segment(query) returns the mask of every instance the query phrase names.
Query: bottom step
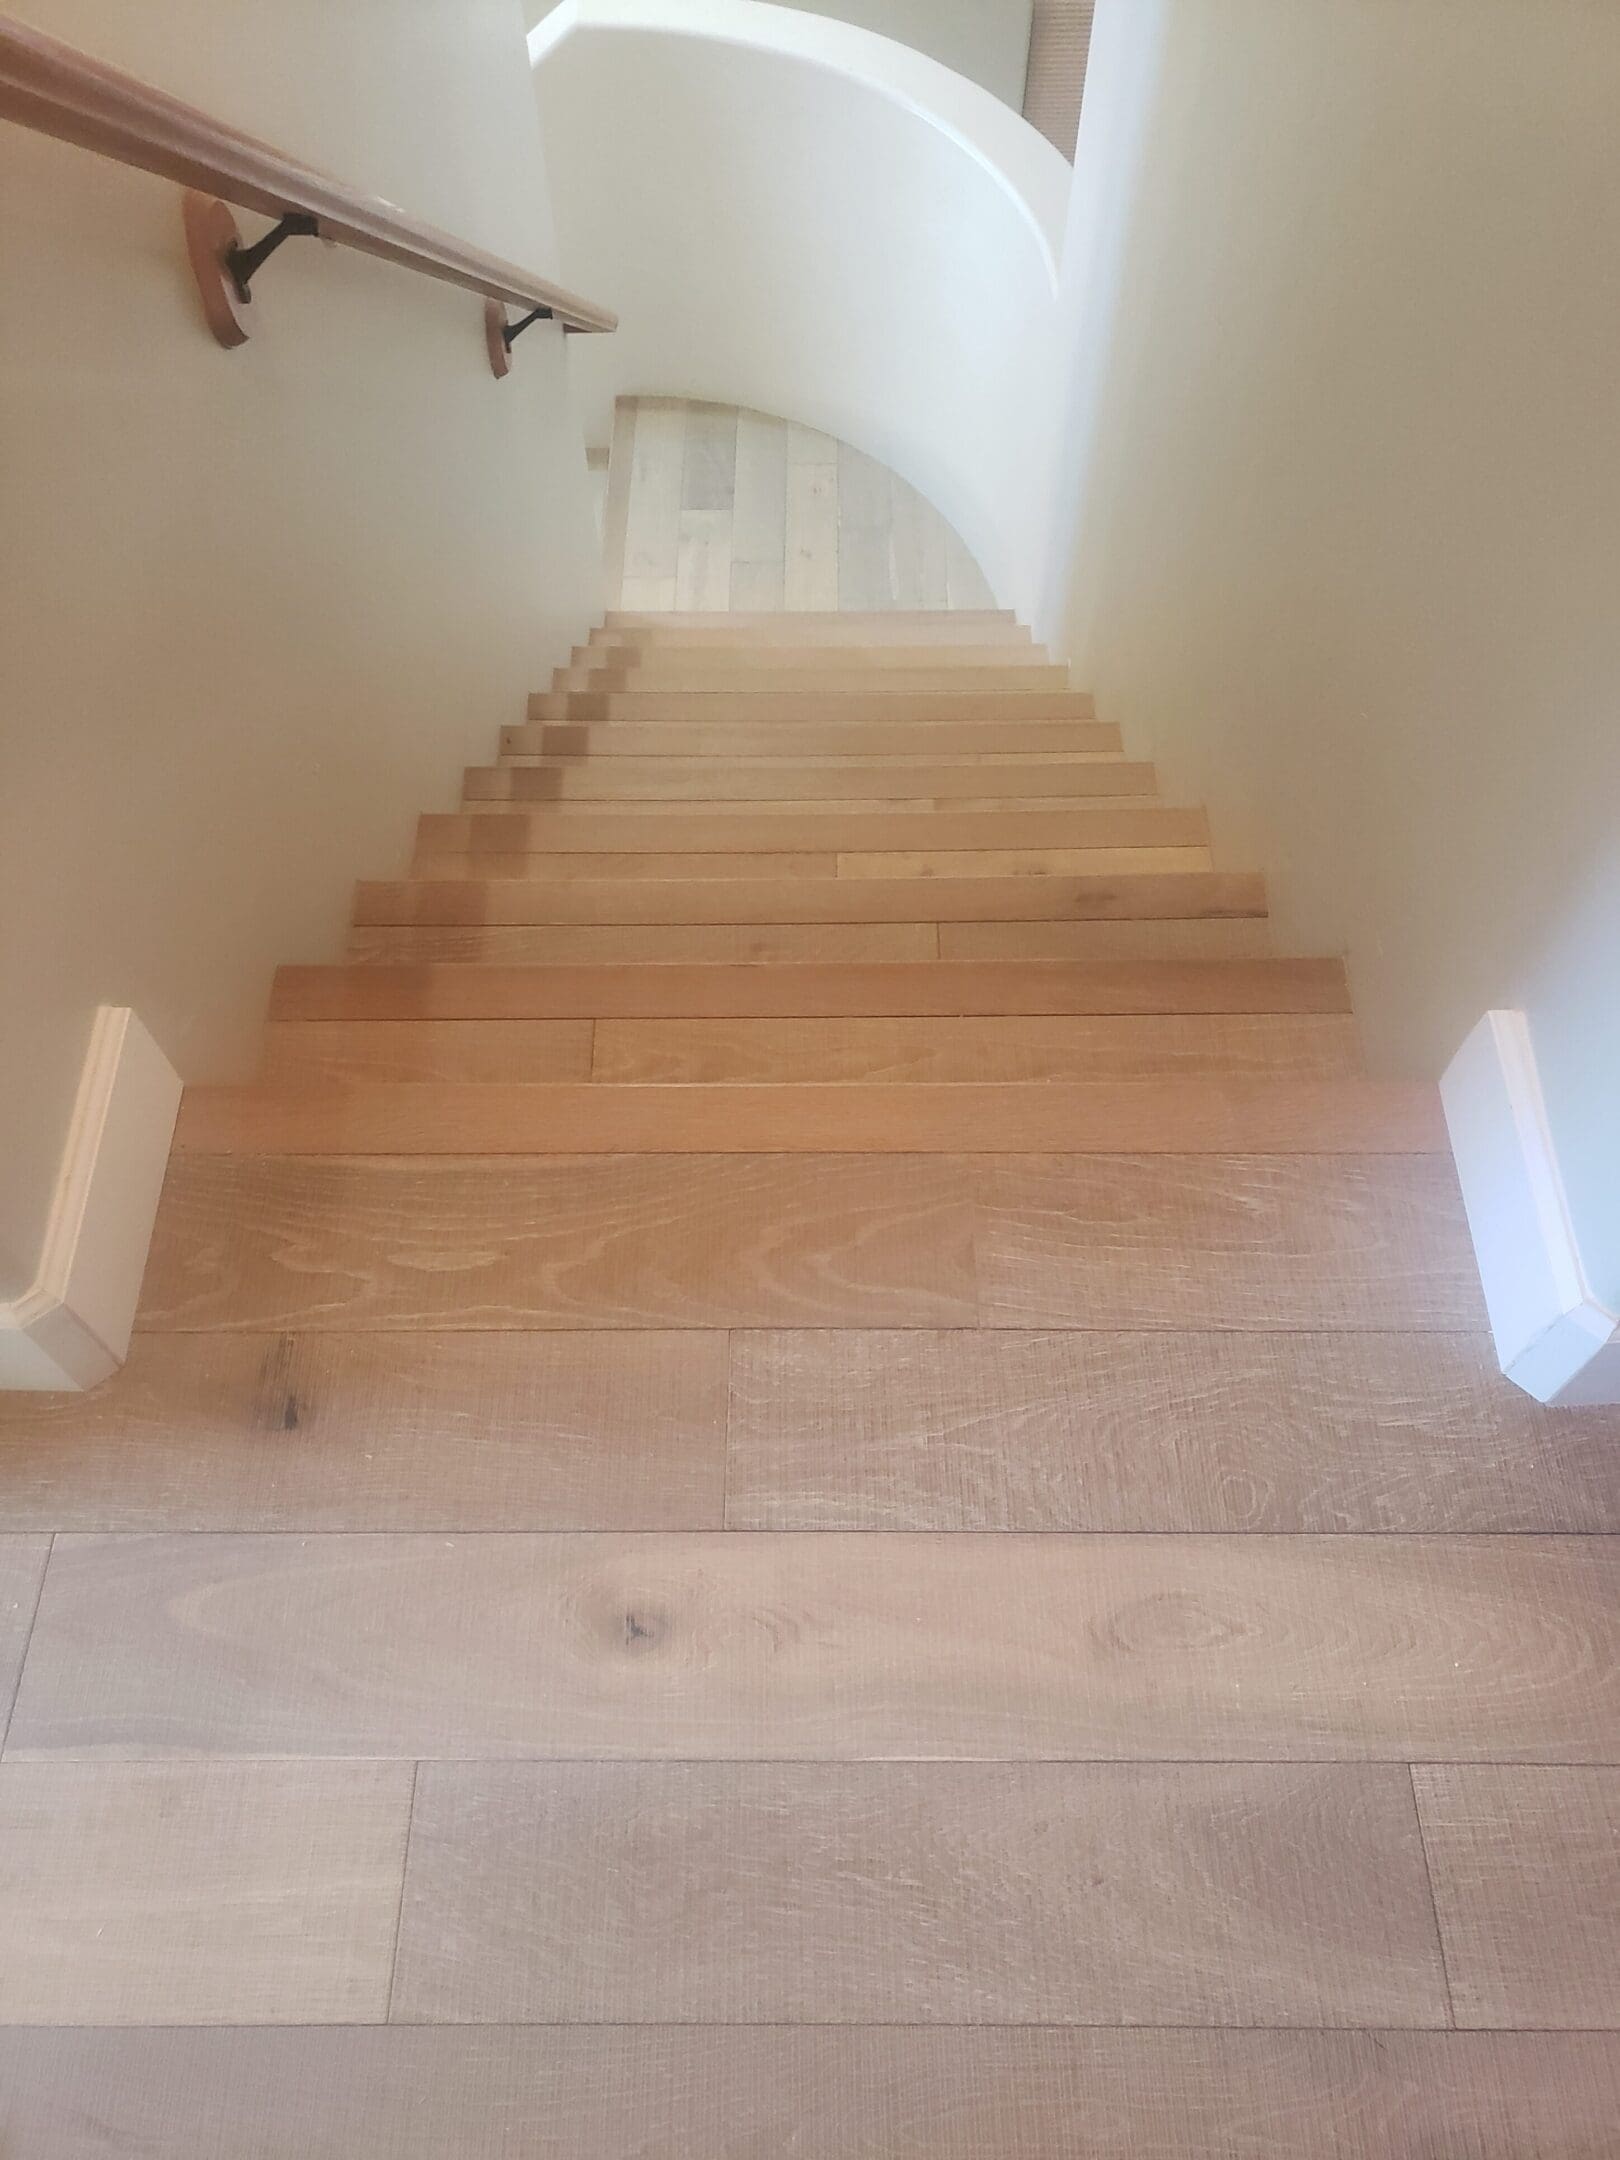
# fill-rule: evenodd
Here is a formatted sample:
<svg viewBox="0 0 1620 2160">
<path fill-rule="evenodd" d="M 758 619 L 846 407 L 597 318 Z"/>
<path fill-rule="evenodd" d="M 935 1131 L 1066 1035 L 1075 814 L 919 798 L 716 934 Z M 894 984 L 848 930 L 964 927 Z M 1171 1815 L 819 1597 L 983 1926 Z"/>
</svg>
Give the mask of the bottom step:
<svg viewBox="0 0 1620 2160">
<path fill-rule="evenodd" d="M 1433 1084 L 1354 1079 L 1285 1081 L 1207 1077 L 1124 1083 L 883 1083 L 664 1085 L 593 1083 L 346 1083 L 321 1087 L 230 1086 L 187 1090 L 174 1142 L 178 1152 L 309 1155 L 562 1155 L 604 1153 L 814 1153 L 1405 1154 L 1442 1152 L 1448 1141 Z"/>
</svg>

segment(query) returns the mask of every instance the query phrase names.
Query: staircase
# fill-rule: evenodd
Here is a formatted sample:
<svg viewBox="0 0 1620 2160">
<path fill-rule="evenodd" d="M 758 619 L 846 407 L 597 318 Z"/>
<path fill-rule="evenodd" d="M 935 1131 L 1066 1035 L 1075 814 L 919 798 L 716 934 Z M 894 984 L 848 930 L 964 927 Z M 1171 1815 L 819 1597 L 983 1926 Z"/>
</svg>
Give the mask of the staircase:
<svg viewBox="0 0 1620 2160">
<path fill-rule="evenodd" d="M 1420 1153 L 1444 1142 L 1432 1092 L 1362 1078 L 1339 964 L 1268 956 L 1263 880 L 1214 868 L 1204 812 L 1161 802 L 1153 773 L 1009 617 L 929 614 L 731 618 L 613 616 L 503 736 L 498 762 L 468 772 L 461 812 L 423 818 L 409 876 L 359 887 L 350 968 L 282 971 L 259 1083 L 190 1093 L 177 1144 L 186 1157 L 1028 1153 Z"/>
<path fill-rule="evenodd" d="M 1362 1074 L 1339 962 L 1271 953 L 1259 877 L 1214 866 L 1203 812 L 1159 800 L 1153 771 L 1005 616 L 617 617 L 591 637 L 446 814 L 423 817 L 408 875 L 360 886 L 348 961 L 279 972 L 259 1079 L 187 1093 L 129 1365 L 89 1397 L 0 1402 L 0 1709 L 17 1682 L 0 1774 L 0 2027 L 2 2119 L 29 2152 L 355 2157 L 1035 2160 L 1609 2151 L 1620 2083 L 1611 2025 L 1616 1687 L 1613 1440 L 1499 1381 L 1433 1091 Z"/>
</svg>

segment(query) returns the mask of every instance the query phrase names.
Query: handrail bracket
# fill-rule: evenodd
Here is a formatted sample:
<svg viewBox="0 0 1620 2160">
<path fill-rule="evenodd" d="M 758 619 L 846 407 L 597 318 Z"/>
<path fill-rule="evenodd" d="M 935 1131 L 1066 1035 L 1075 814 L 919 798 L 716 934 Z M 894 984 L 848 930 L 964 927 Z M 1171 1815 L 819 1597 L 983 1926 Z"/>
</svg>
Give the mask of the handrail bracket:
<svg viewBox="0 0 1620 2160">
<path fill-rule="evenodd" d="M 313 214 L 288 212 L 254 245 L 245 248 L 239 241 L 226 250 L 223 261 L 236 287 L 240 300 L 245 303 L 251 299 L 250 284 L 257 271 L 287 239 L 300 236 L 319 237 L 319 221 Z"/>
<path fill-rule="evenodd" d="M 514 322 L 508 322 L 504 304 L 490 298 L 485 305 L 485 333 L 492 373 L 499 379 L 510 373 L 512 346 L 517 337 L 537 321 L 556 320 L 556 311 L 549 305 L 536 305 Z"/>
</svg>

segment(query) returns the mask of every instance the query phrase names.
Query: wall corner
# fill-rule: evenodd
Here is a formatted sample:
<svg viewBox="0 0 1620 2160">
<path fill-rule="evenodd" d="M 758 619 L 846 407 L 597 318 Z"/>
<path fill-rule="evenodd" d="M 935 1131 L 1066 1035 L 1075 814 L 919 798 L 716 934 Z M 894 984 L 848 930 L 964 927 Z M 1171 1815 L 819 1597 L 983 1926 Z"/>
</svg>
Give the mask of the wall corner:
<svg viewBox="0 0 1620 2160">
<path fill-rule="evenodd" d="M 102 1006 L 93 1024 L 35 1281 L 19 1299 L 0 1306 L 0 1389 L 49 1391 L 88 1389 L 117 1369 L 127 1352 L 180 1099 L 181 1079 L 131 1008 Z"/>
</svg>

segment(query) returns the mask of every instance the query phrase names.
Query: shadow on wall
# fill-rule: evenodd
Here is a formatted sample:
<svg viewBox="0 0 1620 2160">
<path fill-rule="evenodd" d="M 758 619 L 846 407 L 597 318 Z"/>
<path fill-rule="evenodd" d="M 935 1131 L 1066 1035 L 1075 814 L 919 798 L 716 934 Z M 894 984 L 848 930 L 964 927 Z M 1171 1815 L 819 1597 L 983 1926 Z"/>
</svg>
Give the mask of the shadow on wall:
<svg viewBox="0 0 1620 2160">
<path fill-rule="evenodd" d="M 728 406 L 670 399 L 626 398 L 616 408 L 604 527 L 608 604 L 635 610 L 905 610 L 992 607 L 990 588 L 962 541 L 909 483 L 846 443 L 781 418 Z"/>
</svg>

